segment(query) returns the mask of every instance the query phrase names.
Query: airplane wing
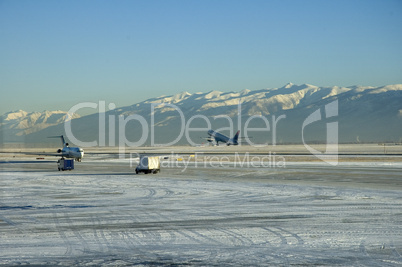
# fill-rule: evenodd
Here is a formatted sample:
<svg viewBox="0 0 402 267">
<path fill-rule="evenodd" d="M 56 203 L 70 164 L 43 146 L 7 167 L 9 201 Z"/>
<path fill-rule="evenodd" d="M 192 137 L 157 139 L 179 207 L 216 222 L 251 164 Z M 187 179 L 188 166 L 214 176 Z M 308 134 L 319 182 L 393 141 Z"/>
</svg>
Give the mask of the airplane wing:
<svg viewBox="0 0 402 267">
<path fill-rule="evenodd" d="M 15 153 L 29 155 L 34 155 L 47 156 L 64 157 L 68 156 L 68 154 L 64 153 L 48 153 L 32 152 L 12 152 Z"/>
</svg>

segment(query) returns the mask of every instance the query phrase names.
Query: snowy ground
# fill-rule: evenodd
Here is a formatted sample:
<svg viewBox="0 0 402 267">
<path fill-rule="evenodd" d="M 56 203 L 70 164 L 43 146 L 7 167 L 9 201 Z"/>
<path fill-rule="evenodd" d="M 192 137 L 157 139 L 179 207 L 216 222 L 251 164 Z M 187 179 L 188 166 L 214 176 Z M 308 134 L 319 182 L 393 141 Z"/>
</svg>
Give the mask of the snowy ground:
<svg viewBox="0 0 402 267">
<path fill-rule="evenodd" d="M 228 163 L 223 166 L 206 168 L 190 163 L 184 171 L 183 165 L 166 167 L 158 175 L 135 175 L 127 160 L 86 158 L 82 163 L 76 163 L 75 171 L 57 172 L 56 162 L 42 162 L 20 159 L 0 162 L 0 265 L 16 265 L 20 264 L 82 266 L 90 265 L 119 266 L 145 265 L 256 266 L 266 265 L 281 266 L 297 265 L 402 266 L 402 163 L 344 162 L 335 167 L 322 163 L 287 162 L 285 167 L 244 168 Z"/>
</svg>

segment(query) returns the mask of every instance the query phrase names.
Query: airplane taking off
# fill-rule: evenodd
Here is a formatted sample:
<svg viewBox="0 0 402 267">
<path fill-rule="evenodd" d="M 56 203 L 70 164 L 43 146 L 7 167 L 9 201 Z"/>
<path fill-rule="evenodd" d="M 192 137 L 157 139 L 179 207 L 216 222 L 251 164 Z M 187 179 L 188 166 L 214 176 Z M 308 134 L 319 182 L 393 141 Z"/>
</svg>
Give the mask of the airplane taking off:
<svg viewBox="0 0 402 267">
<path fill-rule="evenodd" d="M 48 138 L 61 138 L 62 144 L 63 144 L 63 148 L 62 149 L 58 149 L 57 152 L 59 154 L 46 154 L 48 155 L 52 155 L 59 156 L 67 158 L 74 158 L 75 160 L 80 162 L 82 159 L 84 155 L 84 151 L 82 148 L 76 147 L 69 147 L 69 144 L 65 142 L 64 136 L 63 135 L 59 136 L 52 136 Z"/>
<path fill-rule="evenodd" d="M 212 142 L 215 141 L 218 146 L 220 141 L 221 142 L 222 142 L 229 146 L 230 145 L 238 145 L 238 139 L 240 131 L 241 130 L 237 131 L 237 132 L 233 138 L 230 138 L 222 134 L 211 129 L 211 130 L 208 131 L 208 135 L 210 136 L 207 140 L 208 142 Z"/>
</svg>

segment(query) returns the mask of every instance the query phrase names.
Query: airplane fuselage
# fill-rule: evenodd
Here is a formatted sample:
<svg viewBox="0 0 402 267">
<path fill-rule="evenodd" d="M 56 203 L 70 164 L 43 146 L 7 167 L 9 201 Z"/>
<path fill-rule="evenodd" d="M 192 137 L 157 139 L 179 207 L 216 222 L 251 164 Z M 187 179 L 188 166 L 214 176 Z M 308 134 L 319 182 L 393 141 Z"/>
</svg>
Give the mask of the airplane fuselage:
<svg viewBox="0 0 402 267">
<path fill-rule="evenodd" d="M 212 130 L 208 130 L 208 134 L 211 138 L 207 141 L 212 141 L 212 137 L 215 141 L 218 146 L 220 141 L 226 144 L 227 145 L 238 145 L 238 141 L 239 130 L 233 138 L 230 138 L 218 132 L 211 129 Z"/>
<path fill-rule="evenodd" d="M 77 160 L 77 161 L 81 161 L 84 155 L 84 153 L 83 149 L 76 147 L 64 147 L 61 151 L 61 156 L 68 158 L 73 158 Z"/>
</svg>

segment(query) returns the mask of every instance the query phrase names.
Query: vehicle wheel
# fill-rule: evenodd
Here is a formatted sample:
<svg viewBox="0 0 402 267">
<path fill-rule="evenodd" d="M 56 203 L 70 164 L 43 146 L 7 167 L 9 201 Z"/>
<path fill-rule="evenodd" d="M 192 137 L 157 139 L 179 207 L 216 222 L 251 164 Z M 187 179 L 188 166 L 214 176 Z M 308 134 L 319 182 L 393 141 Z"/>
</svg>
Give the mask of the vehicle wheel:
<svg viewBox="0 0 402 267">
<path fill-rule="evenodd" d="M 140 173 L 137 171 L 139 170 L 134 171 L 136 172 L 136 174 Z"/>
<path fill-rule="evenodd" d="M 58 168 L 58 171 L 60 171 L 60 168 Z"/>
</svg>

